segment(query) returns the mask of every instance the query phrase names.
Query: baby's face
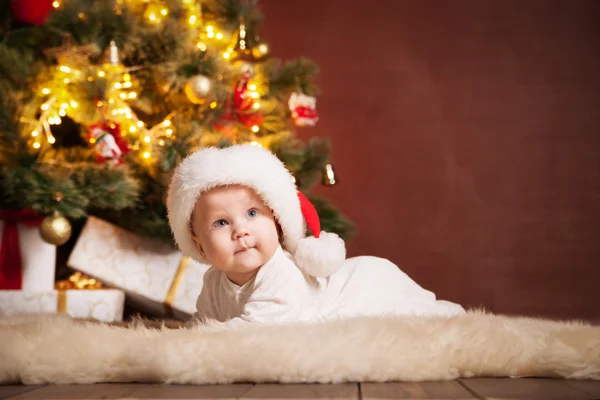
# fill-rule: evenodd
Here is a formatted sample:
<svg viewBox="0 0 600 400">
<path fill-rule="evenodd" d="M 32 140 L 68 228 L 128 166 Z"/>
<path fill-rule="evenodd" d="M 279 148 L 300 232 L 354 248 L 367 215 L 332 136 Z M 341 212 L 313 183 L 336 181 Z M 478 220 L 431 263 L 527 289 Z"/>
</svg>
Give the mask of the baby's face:
<svg viewBox="0 0 600 400">
<path fill-rule="evenodd" d="M 274 254 L 279 244 L 276 223 L 271 210 L 253 190 L 239 185 L 218 187 L 202 194 L 197 201 L 192 217 L 192 225 L 194 233 L 194 238 L 202 255 L 207 262 L 216 268 L 224 271 L 230 280 L 238 285 L 242 285 L 254 277 L 260 267 L 266 263 Z"/>
</svg>

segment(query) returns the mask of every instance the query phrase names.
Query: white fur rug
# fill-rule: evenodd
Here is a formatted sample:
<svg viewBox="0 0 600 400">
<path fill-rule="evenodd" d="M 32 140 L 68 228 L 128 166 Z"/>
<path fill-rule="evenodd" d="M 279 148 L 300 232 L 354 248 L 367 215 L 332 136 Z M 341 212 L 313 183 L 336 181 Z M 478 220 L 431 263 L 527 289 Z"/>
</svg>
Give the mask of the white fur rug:
<svg viewBox="0 0 600 400">
<path fill-rule="evenodd" d="M 537 376 L 579 379 L 600 379 L 600 327 L 586 324 L 497 316 L 476 312 L 447 319 L 437 317 L 373 318 L 362 318 L 309 325 L 253 326 L 234 330 L 207 326 L 185 329 L 156 329 L 144 327 L 126 328 L 74 320 L 60 315 L 0 317 L 0 383 L 21 382 L 27 384 L 56 383 L 135 382 L 158 382 L 190 384 L 245 382 L 311 382 L 452 380 L 461 377 L 488 376 Z"/>
</svg>

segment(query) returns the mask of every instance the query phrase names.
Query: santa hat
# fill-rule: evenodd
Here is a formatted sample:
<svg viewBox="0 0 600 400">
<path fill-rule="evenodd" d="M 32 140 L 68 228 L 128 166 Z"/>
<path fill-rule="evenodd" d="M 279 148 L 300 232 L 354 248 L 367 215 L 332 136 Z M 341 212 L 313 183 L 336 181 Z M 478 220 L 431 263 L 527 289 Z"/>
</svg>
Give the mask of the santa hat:
<svg viewBox="0 0 600 400">
<path fill-rule="evenodd" d="M 233 146 L 221 149 L 215 148 L 208 148 L 195 152 L 182 161 L 175 171 L 169 187 L 167 200 L 168 218 L 175 240 L 183 254 L 201 262 L 205 262 L 192 238 L 191 223 L 191 215 L 198 199 L 203 193 L 215 187 L 235 184 L 245 186 L 254 190 L 271 209 L 283 232 L 283 248 L 292 254 L 299 268 L 309 275 L 320 277 L 329 276 L 338 270 L 346 258 L 345 242 L 335 234 L 320 231 L 320 222 L 316 209 L 308 199 L 297 189 L 292 176 L 283 163 L 269 151 L 257 146 L 247 144 Z M 306 237 L 306 225 L 313 236 Z"/>
</svg>

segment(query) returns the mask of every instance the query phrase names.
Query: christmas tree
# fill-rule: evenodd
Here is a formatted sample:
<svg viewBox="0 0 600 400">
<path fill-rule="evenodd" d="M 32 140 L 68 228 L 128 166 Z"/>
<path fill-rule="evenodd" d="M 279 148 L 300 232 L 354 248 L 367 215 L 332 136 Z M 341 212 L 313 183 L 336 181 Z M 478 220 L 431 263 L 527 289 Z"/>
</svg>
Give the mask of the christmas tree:
<svg viewBox="0 0 600 400">
<path fill-rule="evenodd" d="M 306 193 L 316 184 L 333 185 L 337 182 L 329 161 L 330 145 L 326 139 L 316 137 L 304 143 L 294 135 L 294 126 L 313 126 L 318 120 L 315 103 L 318 90 L 312 79 L 319 69 L 312 61 L 302 58 L 283 63 L 270 57 L 269 49 L 256 32 L 262 18 L 255 1 L 246 0 L 13 0 L 4 1 L 3 9 L 13 11 L 2 15 L 0 25 L 0 210 L 32 210 L 46 217 L 40 229 L 43 237 L 54 244 L 63 244 L 69 236 L 69 222 L 92 214 L 139 234 L 171 240 L 164 201 L 170 174 L 181 159 L 201 147 L 250 143 L 270 149 L 283 161 L 293 174 L 299 189 Z M 324 229 L 348 238 L 353 226 L 325 199 L 309 196 L 320 213 Z"/>
</svg>

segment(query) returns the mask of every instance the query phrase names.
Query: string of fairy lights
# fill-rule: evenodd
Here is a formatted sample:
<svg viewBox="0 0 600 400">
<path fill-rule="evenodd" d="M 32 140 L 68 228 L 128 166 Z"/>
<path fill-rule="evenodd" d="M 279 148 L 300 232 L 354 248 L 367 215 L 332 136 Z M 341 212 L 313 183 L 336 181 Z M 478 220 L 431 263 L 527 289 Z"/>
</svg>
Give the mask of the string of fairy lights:
<svg viewBox="0 0 600 400">
<path fill-rule="evenodd" d="M 40 149 L 45 141 L 52 146 L 56 141 L 51 129 L 51 125 L 61 125 L 63 117 L 68 116 L 77 121 L 90 121 L 90 115 L 119 124 L 121 135 L 127 138 L 132 150 L 136 152 L 141 161 L 153 162 L 153 150 L 155 145 L 164 146 L 167 140 L 174 138 L 175 128 L 171 121 L 173 113 L 168 115 L 165 119 L 152 127 L 147 127 L 145 123 L 136 116 L 129 103 L 138 97 L 140 88 L 131 70 L 120 64 L 118 50 L 115 43 L 111 42 L 106 59 L 100 64 L 94 65 L 66 51 L 63 57 L 57 57 L 58 63 L 51 79 L 43 83 L 39 89 L 39 107 L 37 120 L 26 120 L 31 124 L 29 144 L 34 149 Z M 221 30 L 212 21 L 203 21 L 202 11 L 200 2 L 195 0 L 180 0 L 186 13 L 185 18 L 188 25 L 198 33 L 196 48 L 203 53 L 210 46 L 214 46 L 224 59 L 232 61 L 242 54 L 258 61 L 269 54 L 269 47 L 255 37 L 250 42 L 245 25 L 241 22 L 238 29 L 231 33 Z M 159 0 L 117 0 L 117 6 L 132 5 L 143 8 L 142 18 L 149 24 L 160 24 L 170 15 L 170 9 Z M 261 107 L 261 93 L 265 93 L 267 89 L 261 80 L 251 78 L 247 83 L 247 95 L 251 100 L 251 110 L 258 111 Z M 212 90 L 212 83 L 203 81 L 203 85 L 192 85 L 188 98 L 195 103 L 202 103 L 208 100 L 207 94 Z M 91 86 L 102 89 L 102 95 L 90 101 L 89 90 Z M 260 124 L 254 124 L 247 127 L 254 135 L 260 131 Z M 61 8 L 62 1 L 56 0 L 52 3 L 54 8 Z M 218 106 L 217 101 L 210 101 L 208 105 L 212 110 Z M 94 144 L 95 138 L 89 137 L 90 144 Z M 85 15 L 79 14 L 80 19 L 85 19 Z"/>
</svg>

